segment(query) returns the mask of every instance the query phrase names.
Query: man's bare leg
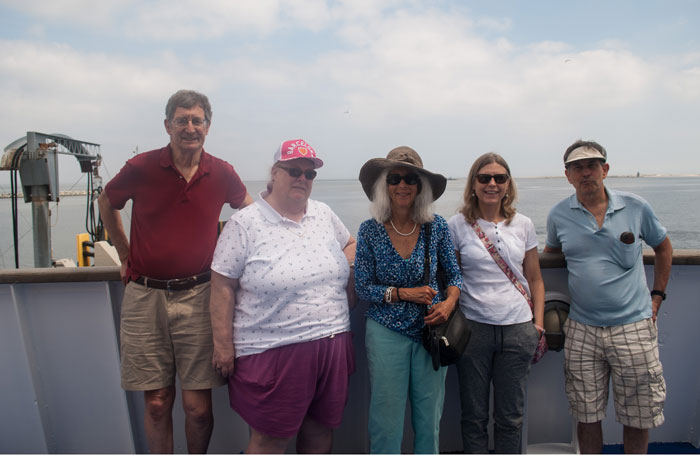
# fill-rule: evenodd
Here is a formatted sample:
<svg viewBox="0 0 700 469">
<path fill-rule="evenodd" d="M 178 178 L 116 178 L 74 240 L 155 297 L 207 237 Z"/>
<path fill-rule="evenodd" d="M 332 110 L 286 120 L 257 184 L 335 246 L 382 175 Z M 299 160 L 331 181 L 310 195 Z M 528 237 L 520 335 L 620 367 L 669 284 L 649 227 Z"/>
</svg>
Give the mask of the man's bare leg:
<svg viewBox="0 0 700 469">
<path fill-rule="evenodd" d="M 147 442 L 150 452 L 156 454 L 173 454 L 173 431 L 172 410 L 176 392 L 174 386 L 168 387 L 144 392 L 145 408 L 144 423 Z"/>
<path fill-rule="evenodd" d="M 648 435 L 649 433 L 647 429 L 640 429 L 624 426 L 623 429 L 623 434 L 624 452 L 627 454 L 646 454 L 648 451 Z"/>
<path fill-rule="evenodd" d="M 183 403 L 183 407 L 185 414 L 185 430 L 188 452 L 191 454 L 206 454 L 214 425 L 213 417 L 211 389 L 203 390 L 182 390 Z"/>
<path fill-rule="evenodd" d="M 602 426 L 600 421 L 593 423 L 583 423 L 579 422 L 577 425 L 577 433 L 580 452 L 582 454 L 601 454 L 603 446 Z"/>
</svg>

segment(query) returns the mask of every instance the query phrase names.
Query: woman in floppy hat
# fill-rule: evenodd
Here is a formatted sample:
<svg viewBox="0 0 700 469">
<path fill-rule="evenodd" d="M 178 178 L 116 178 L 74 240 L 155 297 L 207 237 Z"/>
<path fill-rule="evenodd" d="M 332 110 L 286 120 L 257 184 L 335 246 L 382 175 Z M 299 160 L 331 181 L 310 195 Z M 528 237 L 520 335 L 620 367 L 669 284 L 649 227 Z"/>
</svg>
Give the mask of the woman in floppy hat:
<svg viewBox="0 0 700 469">
<path fill-rule="evenodd" d="M 446 368 L 433 369 L 431 357 L 421 344 L 421 332 L 424 325 L 436 325 L 447 321 L 458 299 L 461 276 L 446 222 L 443 218 L 431 212 L 432 203 L 443 193 L 446 185 L 446 177 L 425 170 L 420 156 L 410 147 L 399 147 L 390 151 L 386 158 L 371 159 L 362 166 L 359 178 L 371 204 L 372 218 L 363 222 L 358 232 L 355 279 L 358 297 L 371 302 L 367 312 L 366 343 L 371 389 L 369 418 L 370 453 L 401 453 L 406 397 L 411 401 L 415 453 L 437 453 L 439 449 L 439 426 L 443 408 Z M 446 273 L 446 295 L 438 290 L 436 275 L 438 259 Z M 429 286 L 424 284 L 424 253 L 427 246 L 431 258 Z M 430 225 L 430 242 L 426 247 L 426 229 Z M 427 315 L 423 316 L 424 304 L 428 309 Z"/>
</svg>

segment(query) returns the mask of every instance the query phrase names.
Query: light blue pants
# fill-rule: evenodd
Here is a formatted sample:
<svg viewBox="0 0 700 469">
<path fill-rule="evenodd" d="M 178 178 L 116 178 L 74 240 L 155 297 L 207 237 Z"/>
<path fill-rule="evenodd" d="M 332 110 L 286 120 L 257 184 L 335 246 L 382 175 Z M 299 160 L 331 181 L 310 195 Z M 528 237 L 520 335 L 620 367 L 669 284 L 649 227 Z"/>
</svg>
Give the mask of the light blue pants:
<svg viewBox="0 0 700 469">
<path fill-rule="evenodd" d="M 413 430 L 415 435 L 414 444 L 414 454 L 437 454 L 439 450 L 439 432 L 444 400 L 447 367 L 442 367 L 437 371 L 433 370 L 431 357 L 421 344 L 387 328 L 368 318 L 366 322 L 366 346 L 370 377 L 371 394 L 369 412 L 370 454 L 399 454 L 401 450 L 407 396 L 410 400 Z"/>
</svg>

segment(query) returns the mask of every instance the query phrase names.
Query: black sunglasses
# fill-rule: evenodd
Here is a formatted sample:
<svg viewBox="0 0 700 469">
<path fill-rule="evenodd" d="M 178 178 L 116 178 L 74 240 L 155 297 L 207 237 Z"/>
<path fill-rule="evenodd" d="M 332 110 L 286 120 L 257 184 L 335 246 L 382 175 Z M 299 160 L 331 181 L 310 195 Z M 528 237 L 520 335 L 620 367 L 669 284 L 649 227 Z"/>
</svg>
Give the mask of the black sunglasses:
<svg viewBox="0 0 700 469">
<path fill-rule="evenodd" d="M 415 173 L 409 173 L 403 176 L 395 173 L 387 174 L 386 180 L 387 184 L 392 185 L 396 185 L 400 184 L 401 180 L 405 181 L 409 185 L 417 185 L 420 181 L 420 176 Z"/>
<path fill-rule="evenodd" d="M 303 174 L 307 180 L 313 180 L 317 175 L 316 171 L 311 169 L 303 170 L 295 167 L 291 167 L 291 168 L 279 165 L 279 168 L 283 169 L 293 178 L 299 178 Z"/>
<path fill-rule="evenodd" d="M 477 174 L 476 179 L 479 183 L 483 184 L 487 184 L 491 181 L 492 177 L 497 184 L 503 184 L 509 180 L 508 174 L 493 174 L 495 175 L 487 174 Z"/>
</svg>

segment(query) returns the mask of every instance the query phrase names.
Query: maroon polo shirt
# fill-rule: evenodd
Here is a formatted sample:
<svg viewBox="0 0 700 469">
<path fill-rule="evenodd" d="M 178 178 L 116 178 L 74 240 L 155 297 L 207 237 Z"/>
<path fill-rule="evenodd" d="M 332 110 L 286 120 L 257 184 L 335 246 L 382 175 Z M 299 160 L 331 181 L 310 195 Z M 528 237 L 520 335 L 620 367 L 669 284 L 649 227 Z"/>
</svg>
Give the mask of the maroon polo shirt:
<svg viewBox="0 0 700 469">
<path fill-rule="evenodd" d="M 209 270 L 217 238 L 217 226 L 223 204 L 229 203 L 232 208 L 239 208 L 246 196 L 246 188 L 231 165 L 202 151 L 197 171 L 188 183 L 173 164 L 170 145 L 160 149 L 140 154 L 130 159 L 115 177 L 105 186 L 104 190 L 112 206 L 120 211 L 128 200 L 132 200 L 129 262 L 127 274 L 133 279 L 141 275 L 162 280 L 192 276 Z"/>
</svg>

